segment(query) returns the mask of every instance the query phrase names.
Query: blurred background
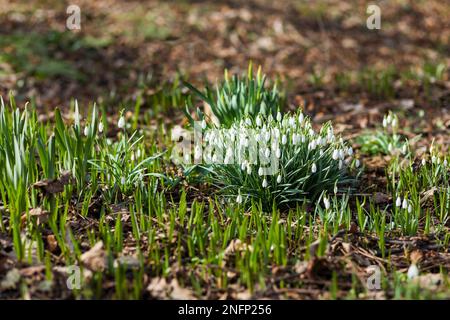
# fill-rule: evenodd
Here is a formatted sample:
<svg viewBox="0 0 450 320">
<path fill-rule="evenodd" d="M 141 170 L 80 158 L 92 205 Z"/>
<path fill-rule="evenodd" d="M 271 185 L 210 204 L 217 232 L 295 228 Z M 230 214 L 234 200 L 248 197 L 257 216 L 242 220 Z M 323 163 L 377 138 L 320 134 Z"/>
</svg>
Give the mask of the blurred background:
<svg viewBox="0 0 450 320">
<path fill-rule="evenodd" d="M 96 101 L 117 109 L 132 103 L 140 96 L 143 107 L 153 108 L 158 107 L 169 112 L 179 107 L 186 92 L 179 84 L 181 77 L 199 85 L 206 81 L 213 84 L 222 78 L 224 67 L 236 73 L 245 72 L 250 60 L 272 78 L 280 80 L 292 108 L 303 103 L 310 112 L 322 121 L 334 115 L 373 112 L 394 107 L 408 109 L 418 106 L 432 110 L 439 116 L 449 105 L 449 76 L 450 2 L 441 0 L 423 1 L 396 0 L 392 1 L 357 1 L 235 0 L 198 1 L 178 0 L 127 1 L 111 0 L 87 1 L 61 1 L 57 0 L 27 1 L 0 0 L 0 94 L 5 98 L 12 89 L 19 103 L 33 98 L 38 107 L 49 108 L 68 105 L 73 97 L 84 103 Z M 369 30 L 366 25 L 367 7 L 372 2 L 381 8 L 381 30 Z M 67 7 L 73 3 L 81 9 L 81 30 L 66 29 Z"/>
</svg>

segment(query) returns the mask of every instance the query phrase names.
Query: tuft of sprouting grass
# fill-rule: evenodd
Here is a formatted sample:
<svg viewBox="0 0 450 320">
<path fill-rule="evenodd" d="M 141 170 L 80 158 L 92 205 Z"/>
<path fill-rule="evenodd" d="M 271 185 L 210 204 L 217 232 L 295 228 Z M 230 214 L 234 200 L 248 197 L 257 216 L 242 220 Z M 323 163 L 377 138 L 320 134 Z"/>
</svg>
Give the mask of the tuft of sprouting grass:
<svg viewBox="0 0 450 320">
<path fill-rule="evenodd" d="M 237 75 L 230 77 L 227 70 L 225 70 L 224 81 L 213 90 L 208 87 L 202 92 L 186 81 L 184 83 L 196 96 L 209 106 L 212 114 L 210 115 L 197 108 L 197 115 L 200 120 L 213 117 L 205 120 L 212 121 L 229 128 L 234 122 L 238 121 L 247 116 L 254 118 L 259 114 L 267 116 L 271 114 L 274 118 L 277 113 L 283 109 L 284 99 L 276 84 L 270 87 L 266 87 L 266 76 L 261 74 L 261 67 L 259 67 L 256 77 L 253 74 L 252 64 L 250 62 L 247 76 L 240 77 Z M 189 120 L 193 121 L 187 105 L 186 110 L 186 114 Z"/>
</svg>

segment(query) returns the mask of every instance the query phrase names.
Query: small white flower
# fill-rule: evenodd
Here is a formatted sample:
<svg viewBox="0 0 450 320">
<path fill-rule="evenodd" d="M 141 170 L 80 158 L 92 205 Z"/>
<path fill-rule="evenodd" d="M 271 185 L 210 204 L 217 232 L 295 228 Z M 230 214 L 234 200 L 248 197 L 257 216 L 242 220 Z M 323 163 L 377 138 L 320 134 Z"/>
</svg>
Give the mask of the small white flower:
<svg viewBox="0 0 450 320">
<path fill-rule="evenodd" d="M 433 155 L 432 158 L 432 163 L 435 164 L 437 159 L 436 156 Z"/>
<path fill-rule="evenodd" d="M 355 162 L 355 167 L 358 168 L 359 168 L 360 164 L 360 160 L 358 159 L 356 159 Z"/>
<path fill-rule="evenodd" d="M 256 118 L 256 124 L 259 128 L 262 124 L 261 117 L 258 115 Z"/>
<path fill-rule="evenodd" d="M 247 166 L 247 174 L 250 175 L 252 171 L 251 165 L 249 163 Z"/>
<path fill-rule="evenodd" d="M 295 120 L 292 116 L 290 119 L 289 117 L 289 124 L 291 127 L 295 127 Z"/>
<path fill-rule="evenodd" d="M 125 128 L 125 119 L 122 115 L 119 119 L 118 124 L 118 128 L 121 129 Z"/>
<path fill-rule="evenodd" d="M 353 154 L 353 148 L 351 147 L 350 146 L 347 150 L 347 152 L 348 156 L 352 156 Z"/>
<path fill-rule="evenodd" d="M 102 133 L 104 129 L 104 127 L 103 122 L 100 122 L 98 128 L 99 133 Z"/>
<path fill-rule="evenodd" d="M 426 165 L 426 161 L 424 157 L 421 162 L 423 167 L 424 166 Z"/>
<path fill-rule="evenodd" d="M 278 112 L 276 118 L 279 123 L 282 119 L 282 116 L 280 112 Z"/>
<path fill-rule="evenodd" d="M 236 197 L 236 201 L 238 204 L 242 203 L 242 199 L 243 201 L 241 194 L 238 194 L 237 199 Z"/>
<path fill-rule="evenodd" d="M 266 148 L 265 153 L 266 154 L 264 154 L 266 158 L 269 158 L 270 154 L 270 149 L 268 148 Z"/>
<path fill-rule="evenodd" d="M 245 121 L 246 125 L 250 126 L 251 125 L 251 121 L 250 118 L 246 118 Z"/>
<path fill-rule="evenodd" d="M 125 177 L 121 177 L 121 184 L 124 185 L 125 185 L 126 181 Z"/>
<path fill-rule="evenodd" d="M 407 276 L 410 281 L 411 280 L 419 276 L 419 270 L 415 263 L 411 264 L 409 268 L 408 267 Z"/>
<path fill-rule="evenodd" d="M 397 118 L 393 118 L 392 121 L 391 125 L 392 125 L 393 128 L 396 128 L 398 123 Z"/>
<path fill-rule="evenodd" d="M 206 128 L 207 125 L 205 120 L 202 120 L 201 124 L 201 128 L 203 129 L 207 129 Z"/>
<path fill-rule="evenodd" d="M 262 183 L 262 187 L 265 188 L 268 186 L 268 183 L 266 179 L 264 178 L 263 182 Z"/>
<path fill-rule="evenodd" d="M 407 208 L 408 213 L 411 213 L 412 211 L 412 205 L 410 204 L 408 204 L 408 210 Z"/>
<path fill-rule="evenodd" d="M 280 159 L 281 155 L 281 151 L 278 147 L 276 150 L 276 155 L 277 159 Z"/>
<path fill-rule="evenodd" d="M 339 160 L 338 167 L 338 168 L 340 171 L 343 167 L 343 161 L 341 160 Z"/>
<path fill-rule="evenodd" d="M 448 166 L 448 162 L 447 159 L 444 159 L 443 164 L 444 167 L 447 167 Z"/>
<path fill-rule="evenodd" d="M 286 135 L 283 135 L 282 138 L 282 143 L 284 146 L 287 142 L 287 138 Z"/>
<path fill-rule="evenodd" d="M 264 171 L 262 167 L 261 166 L 258 170 L 258 175 L 261 176 L 264 174 Z"/>
<path fill-rule="evenodd" d="M 328 210 L 330 207 L 330 202 L 328 198 L 326 197 L 324 197 L 323 200 L 325 208 L 326 209 Z"/>
<path fill-rule="evenodd" d="M 303 123 L 304 117 L 303 113 L 300 113 L 298 117 L 298 121 L 301 125 L 302 121 Z"/>
<path fill-rule="evenodd" d="M 402 148 L 402 153 L 405 154 L 407 153 L 407 144 L 404 144 Z"/>
<path fill-rule="evenodd" d="M 311 168 L 311 172 L 314 173 L 318 172 L 317 171 L 317 167 L 315 163 L 313 163 Z"/>
<path fill-rule="evenodd" d="M 339 157 L 339 151 L 336 149 L 335 149 L 332 154 L 332 156 L 333 160 L 337 160 Z"/>
<path fill-rule="evenodd" d="M 89 126 L 86 126 L 84 129 L 84 135 L 87 137 L 89 134 Z"/>
<path fill-rule="evenodd" d="M 399 195 L 396 200 L 396 207 L 400 207 L 402 203 L 401 197 Z"/>
<path fill-rule="evenodd" d="M 382 124 L 384 128 L 385 127 L 386 129 L 388 122 L 387 124 L 387 119 L 386 116 L 383 120 Z"/>
<path fill-rule="evenodd" d="M 278 175 L 277 179 L 277 183 L 281 183 L 282 179 L 281 175 Z"/>
<path fill-rule="evenodd" d="M 405 198 L 404 197 L 402 204 L 402 209 L 407 209 L 408 207 L 408 200 Z"/>
</svg>

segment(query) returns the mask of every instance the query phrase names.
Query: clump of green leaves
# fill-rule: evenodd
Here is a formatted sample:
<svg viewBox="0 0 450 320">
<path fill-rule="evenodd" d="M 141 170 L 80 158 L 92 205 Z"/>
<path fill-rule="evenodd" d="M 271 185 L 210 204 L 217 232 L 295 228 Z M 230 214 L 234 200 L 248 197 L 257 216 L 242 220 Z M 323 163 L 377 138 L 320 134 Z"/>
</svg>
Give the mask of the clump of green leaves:
<svg viewBox="0 0 450 320">
<path fill-rule="evenodd" d="M 220 187 L 221 193 L 240 203 L 261 202 L 265 209 L 270 209 L 275 202 L 278 206 L 293 207 L 297 204 L 316 200 L 325 192 L 336 192 L 346 191 L 355 181 L 351 169 L 359 166 L 359 160 L 353 158 L 353 149 L 345 144 L 342 139 L 335 136 L 331 124 L 327 123 L 317 132 L 313 130 L 310 119 L 300 111 L 294 115 L 287 114 L 283 117 L 279 112 L 275 118 L 261 114 L 257 116 L 255 120 L 248 116 L 232 124 L 231 128 L 218 127 L 205 133 L 206 148 L 204 154 L 205 162 L 209 164 L 214 183 Z"/>
<path fill-rule="evenodd" d="M 224 80 L 221 84 L 217 85 L 215 90 L 206 87 L 204 93 L 189 83 L 185 82 L 185 85 L 200 98 L 203 102 L 208 104 L 215 119 L 206 119 L 207 120 L 213 120 L 223 126 L 230 127 L 235 121 L 239 121 L 247 116 L 254 118 L 259 114 L 267 116 L 272 114 L 273 118 L 282 108 L 284 103 L 282 95 L 275 84 L 270 88 L 266 88 L 266 76 L 261 74 L 261 68 L 258 69 L 256 78 L 253 76 L 252 65 L 250 63 L 247 76 L 241 77 L 235 75 L 231 78 L 225 69 Z M 201 121 L 205 119 L 205 113 L 197 108 L 197 115 Z M 191 122 L 194 121 L 191 116 L 188 107 L 186 107 L 186 113 Z"/>
<path fill-rule="evenodd" d="M 387 155 L 403 153 L 403 154 L 407 153 L 409 143 L 403 136 L 398 133 L 398 116 L 391 112 L 390 111 L 383 119 L 382 127 L 373 132 L 367 133 L 358 138 L 358 143 L 361 144 L 361 152 L 371 155 L 377 155 L 382 154 Z"/>
</svg>

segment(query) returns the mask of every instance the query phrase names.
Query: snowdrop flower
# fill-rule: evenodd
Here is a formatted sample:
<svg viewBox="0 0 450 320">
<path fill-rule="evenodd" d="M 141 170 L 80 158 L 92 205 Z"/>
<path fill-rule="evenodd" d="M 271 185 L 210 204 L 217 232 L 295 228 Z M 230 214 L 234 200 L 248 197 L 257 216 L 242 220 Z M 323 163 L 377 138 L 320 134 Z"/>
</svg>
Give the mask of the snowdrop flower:
<svg viewBox="0 0 450 320">
<path fill-rule="evenodd" d="M 258 175 L 261 176 L 264 174 L 264 171 L 262 167 L 261 166 L 258 170 Z"/>
<path fill-rule="evenodd" d="M 348 156 L 352 156 L 353 152 L 352 146 L 351 148 L 350 146 L 347 150 L 347 152 Z"/>
<path fill-rule="evenodd" d="M 339 157 L 339 151 L 336 149 L 335 149 L 332 154 L 332 156 L 333 160 L 337 160 Z"/>
<path fill-rule="evenodd" d="M 89 126 L 86 126 L 84 129 L 84 135 L 87 137 L 89 134 Z"/>
<path fill-rule="evenodd" d="M 250 118 L 246 118 L 245 121 L 246 125 L 250 126 L 251 125 L 251 121 Z"/>
<path fill-rule="evenodd" d="M 446 167 L 448 166 L 448 162 L 446 158 L 443 162 L 443 166 Z"/>
<path fill-rule="evenodd" d="M 325 208 L 326 209 L 328 210 L 330 207 L 330 202 L 328 198 L 326 197 L 324 197 L 323 200 Z"/>
<path fill-rule="evenodd" d="M 433 155 L 432 158 L 432 162 L 433 164 L 436 163 L 436 156 Z"/>
<path fill-rule="evenodd" d="M 268 158 L 269 158 L 270 154 L 270 149 L 268 148 L 266 148 L 265 153 L 265 157 Z"/>
<path fill-rule="evenodd" d="M 392 120 L 392 123 L 391 124 L 393 128 L 396 128 L 398 123 L 397 117 L 396 119 L 395 116 Z"/>
<path fill-rule="evenodd" d="M 412 211 L 412 205 L 410 204 L 408 204 L 408 208 L 407 209 L 408 213 L 411 213 Z"/>
<path fill-rule="evenodd" d="M 276 118 L 279 123 L 282 119 L 282 116 L 280 112 L 278 112 Z"/>
<path fill-rule="evenodd" d="M 261 117 L 258 115 L 256 118 L 256 124 L 259 128 L 262 124 Z"/>
<path fill-rule="evenodd" d="M 100 122 L 98 128 L 99 133 L 102 133 L 104 129 L 104 127 L 103 122 Z"/>
<path fill-rule="evenodd" d="M 396 207 L 400 207 L 402 203 L 401 197 L 399 195 L 396 200 Z"/>
<path fill-rule="evenodd" d="M 242 199 L 243 201 L 241 194 L 239 193 L 236 199 L 236 201 L 238 204 L 242 203 Z"/>
<path fill-rule="evenodd" d="M 387 120 L 386 116 L 383 120 L 382 124 L 384 128 L 386 128 L 388 123 Z"/>
<path fill-rule="evenodd" d="M 281 151 L 278 147 L 276 150 L 276 156 L 279 160 L 281 156 Z"/>
<path fill-rule="evenodd" d="M 301 125 L 302 121 L 303 123 L 304 117 L 303 113 L 300 113 L 298 117 L 298 121 Z"/>
<path fill-rule="evenodd" d="M 416 265 L 416 264 L 412 263 L 408 269 L 407 274 L 408 279 L 411 280 L 415 278 L 419 275 L 419 270 Z"/>
<path fill-rule="evenodd" d="M 292 127 L 296 126 L 295 125 L 295 120 L 292 116 L 290 119 L 289 117 L 289 125 Z"/>
<path fill-rule="evenodd" d="M 268 186 L 268 183 L 266 179 L 264 179 L 262 183 L 262 187 L 265 188 Z"/>
<path fill-rule="evenodd" d="M 423 158 L 421 164 L 422 162 L 422 166 L 425 166 L 426 165 L 426 161 L 425 158 Z"/>
<path fill-rule="evenodd" d="M 207 125 L 205 120 L 202 120 L 201 124 L 201 128 L 203 129 L 207 129 L 206 128 Z"/>
<path fill-rule="evenodd" d="M 341 160 L 339 160 L 338 167 L 340 171 L 343 167 L 343 161 Z"/>
<path fill-rule="evenodd" d="M 301 142 L 304 143 L 306 142 L 306 138 L 303 134 L 301 137 Z"/>
<path fill-rule="evenodd" d="M 196 159 L 200 159 L 202 155 L 202 151 L 200 146 L 198 144 L 195 148 L 194 152 L 194 156 Z M 139 149 L 138 152 L 140 151 Z"/>
<path fill-rule="evenodd" d="M 118 124 L 118 128 L 121 129 L 125 128 L 125 119 L 122 115 L 119 119 Z"/>
<path fill-rule="evenodd" d="M 281 183 L 282 179 L 281 175 L 278 175 L 277 180 L 276 179 L 277 183 Z"/>
<path fill-rule="evenodd" d="M 405 143 L 402 148 L 402 153 L 405 154 L 407 153 L 407 146 Z"/>
<path fill-rule="evenodd" d="M 393 146 L 392 143 L 389 143 L 388 146 L 388 150 L 391 154 L 393 150 Z"/>
<path fill-rule="evenodd" d="M 251 165 L 249 163 L 247 166 L 247 174 L 250 175 L 252 171 Z"/>
<path fill-rule="evenodd" d="M 407 209 L 408 207 L 408 202 L 406 198 L 404 198 L 402 204 L 402 209 Z"/>
<path fill-rule="evenodd" d="M 125 185 L 126 181 L 125 177 L 121 177 L 121 181 L 120 181 L 122 185 Z"/>
<path fill-rule="evenodd" d="M 287 142 L 287 138 L 286 135 L 283 135 L 282 138 L 282 143 L 284 146 Z"/>
<path fill-rule="evenodd" d="M 356 159 L 355 163 L 355 167 L 358 168 L 359 168 L 360 164 L 360 160 L 358 159 Z"/>
<path fill-rule="evenodd" d="M 137 152 L 136 157 L 139 158 L 141 157 L 141 149 L 138 149 Z"/>
<path fill-rule="evenodd" d="M 314 173 L 318 172 L 317 171 L 317 167 L 315 163 L 313 163 L 311 168 L 311 172 Z"/>
</svg>

